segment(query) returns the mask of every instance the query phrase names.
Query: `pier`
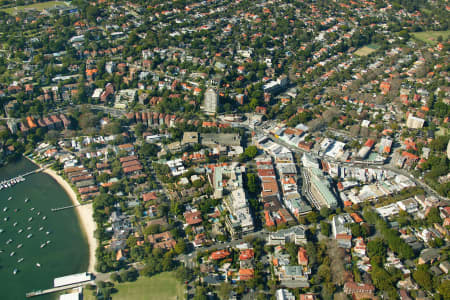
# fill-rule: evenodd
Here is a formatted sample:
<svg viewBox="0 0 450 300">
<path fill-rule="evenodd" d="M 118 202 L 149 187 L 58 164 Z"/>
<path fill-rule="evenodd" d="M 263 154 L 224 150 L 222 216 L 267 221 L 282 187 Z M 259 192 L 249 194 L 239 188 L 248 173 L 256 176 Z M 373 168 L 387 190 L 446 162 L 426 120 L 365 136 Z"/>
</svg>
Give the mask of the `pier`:
<svg viewBox="0 0 450 300">
<path fill-rule="evenodd" d="M 26 292 L 26 297 L 29 298 L 46 294 L 57 292 L 69 289 L 71 289 L 83 286 L 87 284 L 91 284 L 94 283 L 94 279 L 90 281 L 84 282 L 67 285 L 52 288 L 43 290 L 34 291 L 27 293 Z"/>
<path fill-rule="evenodd" d="M 56 212 L 62 210 L 72 208 L 74 208 L 78 206 L 80 206 L 83 204 L 78 204 L 76 205 L 72 205 L 56 208 L 52 208 L 51 210 L 52 212 Z"/>
</svg>

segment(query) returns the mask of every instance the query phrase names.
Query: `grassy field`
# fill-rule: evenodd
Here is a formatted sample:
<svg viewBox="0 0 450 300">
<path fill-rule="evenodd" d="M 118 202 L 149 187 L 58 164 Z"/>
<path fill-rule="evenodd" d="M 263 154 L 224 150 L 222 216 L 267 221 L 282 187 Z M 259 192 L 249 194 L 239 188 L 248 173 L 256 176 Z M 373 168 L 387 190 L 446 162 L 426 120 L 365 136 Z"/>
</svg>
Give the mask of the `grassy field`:
<svg viewBox="0 0 450 300">
<path fill-rule="evenodd" d="M 364 46 L 355 51 L 354 54 L 360 56 L 366 56 L 376 51 L 379 47 L 378 45 L 374 44 L 370 44 L 366 46 Z"/>
<path fill-rule="evenodd" d="M 450 34 L 450 30 L 446 30 L 448 31 L 432 31 L 420 32 L 412 33 L 412 34 L 415 38 L 431 45 L 434 45 L 438 43 L 437 38 L 442 35 L 444 41 L 448 38 Z"/>
<path fill-rule="evenodd" d="M 22 10 L 31 9 L 42 10 L 48 8 L 58 5 L 68 5 L 64 2 L 60 1 L 50 1 L 46 2 L 36 3 L 33 4 L 22 6 L 13 7 L 1 9 L 0 10 L 12 15 L 17 14 L 15 13 Z"/>
<path fill-rule="evenodd" d="M 185 286 L 176 279 L 173 272 L 168 272 L 149 277 L 139 277 L 138 281 L 115 284 L 115 287 L 119 292 L 112 294 L 112 300 L 124 300 L 128 299 L 139 300 L 176 300 L 176 299 L 180 300 L 185 299 Z"/>
</svg>

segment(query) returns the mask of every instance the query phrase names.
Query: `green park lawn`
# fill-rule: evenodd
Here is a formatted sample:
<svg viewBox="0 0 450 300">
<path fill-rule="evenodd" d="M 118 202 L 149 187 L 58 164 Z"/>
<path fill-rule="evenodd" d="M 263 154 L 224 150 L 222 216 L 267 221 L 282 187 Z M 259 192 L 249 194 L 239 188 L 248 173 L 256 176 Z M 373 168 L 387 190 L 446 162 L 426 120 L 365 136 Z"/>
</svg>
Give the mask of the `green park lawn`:
<svg viewBox="0 0 450 300">
<path fill-rule="evenodd" d="M 442 36 L 443 40 L 445 41 L 448 37 L 450 34 L 450 30 L 446 30 L 448 31 L 434 31 L 416 32 L 411 34 L 415 37 L 415 38 L 431 45 L 435 45 L 439 42 L 437 40 L 439 36 Z"/>
<path fill-rule="evenodd" d="M 174 272 L 166 272 L 150 277 L 141 276 L 134 282 L 128 282 L 115 284 L 115 288 L 119 291 L 111 295 L 113 300 L 123 300 L 127 299 L 140 300 L 176 300 L 176 299 L 180 300 L 185 299 L 185 286 L 176 279 Z"/>
<path fill-rule="evenodd" d="M 37 10 L 41 10 L 52 7 L 58 5 L 68 5 L 64 2 L 60 1 L 49 1 L 47 2 L 43 2 L 31 4 L 29 5 L 12 7 L 8 8 L 0 9 L 0 10 L 12 15 L 16 14 L 16 12 L 21 10 L 30 9 L 32 8 Z"/>
</svg>

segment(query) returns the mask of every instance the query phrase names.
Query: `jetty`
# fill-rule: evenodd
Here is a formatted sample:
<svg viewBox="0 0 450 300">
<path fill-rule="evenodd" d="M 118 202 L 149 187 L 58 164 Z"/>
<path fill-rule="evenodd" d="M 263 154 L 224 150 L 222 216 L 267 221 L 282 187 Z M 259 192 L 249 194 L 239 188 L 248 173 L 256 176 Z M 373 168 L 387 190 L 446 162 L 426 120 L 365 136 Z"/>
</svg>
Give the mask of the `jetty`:
<svg viewBox="0 0 450 300">
<path fill-rule="evenodd" d="M 38 169 L 19 175 L 13 178 L 7 179 L 0 182 L 0 190 L 2 190 L 13 186 L 18 183 L 25 181 L 25 177 L 35 173 L 38 173 L 44 170 L 44 168 L 38 168 Z"/>
<path fill-rule="evenodd" d="M 26 298 L 29 298 L 42 295 L 48 294 L 65 290 L 80 287 L 88 284 L 92 284 L 96 281 L 94 280 L 93 280 L 85 282 L 79 283 L 77 283 L 51 288 L 43 290 L 31 291 L 33 292 L 26 293 Z"/>
<path fill-rule="evenodd" d="M 32 297 L 51 293 L 80 287 L 87 284 L 94 283 L 95 276 L 93 274 L 86 272 L 81 273 L 73 274 L 61 277 L 54 278 L 54 287 L 49 289 L 33 291 L 33 292 L 26 293 L 26 297 L 28 298 Z"/>
</svg>

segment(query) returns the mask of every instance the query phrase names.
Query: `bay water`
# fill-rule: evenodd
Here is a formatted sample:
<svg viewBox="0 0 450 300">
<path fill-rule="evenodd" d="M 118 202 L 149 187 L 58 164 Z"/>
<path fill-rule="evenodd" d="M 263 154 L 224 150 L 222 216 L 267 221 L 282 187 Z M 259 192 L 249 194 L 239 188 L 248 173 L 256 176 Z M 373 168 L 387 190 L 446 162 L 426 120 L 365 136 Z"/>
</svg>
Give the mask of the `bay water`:
<svg viewBox="0 0 450 300">
<path fill-rule="evenodd" d="M 87 241 L 79 223 L 78 218 L 74 209 L 68 209 L 52 212 L 50 209 L 71 205 L 70 198 L 54 179 L 48 175 L 41 172 L 27 176 L 24 181 L 6 189 L 0 190 L 0 232 L 0 261 L 1 299 L 13 300 L 24 299 L 27 292 L 52 288 L 54 278 L 70 274 L 87 271 L 89 256 Z M 38 168 L 25 158 L 0 168 L 0 182 Z M 52 299 L 58 299 L 56 293 L 32 298 L 37 300 Z M 13 274 L 14 269 L 17 269 L 17 274 Z"/>
</svg>

